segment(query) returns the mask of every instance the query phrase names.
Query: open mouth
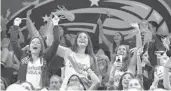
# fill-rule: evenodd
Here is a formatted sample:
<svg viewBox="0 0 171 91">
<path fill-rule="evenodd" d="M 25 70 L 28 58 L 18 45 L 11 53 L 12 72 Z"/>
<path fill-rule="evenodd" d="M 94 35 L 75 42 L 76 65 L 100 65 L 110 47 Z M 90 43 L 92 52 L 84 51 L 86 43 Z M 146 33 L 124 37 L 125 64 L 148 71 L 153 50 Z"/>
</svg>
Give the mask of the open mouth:
<svg viewBox="0 0 171 91">
<path fill-rule="evenodd" d="M 121 65 L 116 65 L 116 67 L 121 67 Z"/>
<path fill-rule="evenodd" d="M 37 47 L 33 47 L 33 49 L 37 50 L 38 48 Z"/>
<path fill-rule="evenodd" d="M 85 43 L 85 41 L 78 41 L 81 43 Z"/>
<path fill-rule="evenodd" d="M 121 52 L 120 51 L 119 55 L 123 55 L 125 53 Z"/>
<path fill-rule="evenodd" d="M 124 84 L 127 85 L 128 85 L 128 81 L 124 81 Z"/>
</svg>

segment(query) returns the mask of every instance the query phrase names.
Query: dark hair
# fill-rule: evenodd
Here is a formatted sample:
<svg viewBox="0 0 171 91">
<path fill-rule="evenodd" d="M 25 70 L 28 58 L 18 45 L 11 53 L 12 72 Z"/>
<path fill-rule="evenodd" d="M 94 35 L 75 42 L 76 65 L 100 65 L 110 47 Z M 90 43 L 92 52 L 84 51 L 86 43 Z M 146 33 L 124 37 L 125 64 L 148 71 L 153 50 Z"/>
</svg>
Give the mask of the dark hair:
<svg viewBox="0 0 171 91">
<path fill-rule="evenodd" d="M 92 43 L 90 37 L 87 32 L 79 32 L 79 33 L 78 32 L 76 37 L 74 43 L 71 49 L 72 49 L 72 51 L 77 52 L 78 51 L 78 44 L 77 44 L 77 40 L 79 35 L 80 35 L 81 33 L 85 33 L 87 36 L 88 37 L 88 44 L 85 51 L 85 54 L 88 54 L 90 56 L 90 61 L 92 61 L 93 62 L 93 64 L 91 64 L 91 67 L 92 67 L 93 71 L 95 71 L 95 73 L 97 72 L 98 74 L 99 70 L 98 70 L 97 60 L 96 59 L 94 54 L 94 50 L 93 49 Z M 92 66 L 92 65 L 94 65 L 94 66 Z M 94 69 L 93 67 L 95 67 Z M 91 62 L 90 62 L 91 63 Z"/>
<path fill-rule="evenodd" d="M 119 33 L 121 37 L 121 41 L 120 44 L 124 44 L 124 37 L 122 33 L 118 32 L 115 33 Z M 115 50 L 116 48 L 116 44 L 113 39 L 113 52 L 117 50 Z M 113 37 L 114 37 L 114 36 L 113 35 Z"/>
<path fill-rule="evenodd" d="M 69 34 L 68 30 L 64 25 L 60 25 L 60 26 L 63 30 L 63 36 L 65 40 L 65 43 L 66 47 L 71 47 L 72 46 L 71 42 L 67 39 L 66 40 L 66 35 Z M 60 37 L 61 37 L 61 36 L 60 35 Z"/>
<path fill-rule="evenodd" d="M 123 88 L 122 81 L 124 76 L 128 74 L 133 78 L 134 77 L 133 74 L 126 72 L 121 76 L 119 83 L 118 90 L 123 90 Z"/>
<path fill-rule="evenodd" d="M 43 56 L 45 50 L 44 45 L 44 44 L 43 40 L 39 37 L 34 37 L 30 40 L 29 47 L 30 49 L 30 44 L 32 41 L 32 40 L 36 38 L 39 39 L 39 40 L 41 44 L 41 50 L 39 54 L 39 57 Z M 29 49 L 29 53 L 28 54 L 30 58 L 31 56 L 31 51 Z"/>
<path fill-rule="evenodd" d="M 79 32 L 76 37 L 75 40 L 73 47 L 72 45 L 72 50 L 75 52 L 79 51 L 78 50 L 78 46 L 77 41 L 78 37 L 81 33 L 85 33 L 87 35 L 88 39 L 88 44 L 86 48 L 85 53 L 93 57 L 94 57 L 94 55 L 92 43 L 90 37 L 87 32 Z"/>
<path fill-rule="evenodd" d="M 148 61 L 150 57 L 149 56 L 148 50 L 145 46 L 141 55 L 140 56 L 141 61 L 143 58 L 143 56 L 147 51 L 148 55 Z"/>
<path fill-rule="evenodd" d="M 67 34 L 68 34 L 68 30 L 64 25 L 60 25 L 60 26 L 64 31 L 64 35 Z"/>
<path fill-rule="evenodd" d="M 159 25 L 156 23 L 158 22 L 152 21 L 147 22 L 152 25 L 152 26 L 156 28 L 156 32 L 158 29 Z"/>
<path fill-rule="evenodd" d="M 86 88 L 83 83 L 79 76 L 74 74 L 71 76 L 70 77 L 68 80 L 67 85 L 69 85 L 70 81 L 71 78 L 75 76 L 76 77 L 78 78 L 80 84 L 83 86 L 84 90 L 86 90 Z"/>
</svg>

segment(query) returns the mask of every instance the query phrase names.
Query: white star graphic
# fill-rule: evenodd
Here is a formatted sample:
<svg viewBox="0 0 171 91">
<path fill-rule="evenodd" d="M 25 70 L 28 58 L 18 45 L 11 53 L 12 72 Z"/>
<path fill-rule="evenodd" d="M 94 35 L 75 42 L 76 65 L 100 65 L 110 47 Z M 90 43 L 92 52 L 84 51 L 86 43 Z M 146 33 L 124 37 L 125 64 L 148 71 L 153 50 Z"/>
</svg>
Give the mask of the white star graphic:
<svg viewBox="0 0 171 91">
<path fill-rule="evenodd" d="M 49 20 L 49 18 L 46 14 L 43 18 L 42 16 L 43 20 L 43 22 L 45 22 Z"/>
<path fill-rule="evenodd" d="M 91 2 L 91 6 L 95 5 L 98 6 L 98 2 L 101 0 L 88 0 Z"/>
</svg>

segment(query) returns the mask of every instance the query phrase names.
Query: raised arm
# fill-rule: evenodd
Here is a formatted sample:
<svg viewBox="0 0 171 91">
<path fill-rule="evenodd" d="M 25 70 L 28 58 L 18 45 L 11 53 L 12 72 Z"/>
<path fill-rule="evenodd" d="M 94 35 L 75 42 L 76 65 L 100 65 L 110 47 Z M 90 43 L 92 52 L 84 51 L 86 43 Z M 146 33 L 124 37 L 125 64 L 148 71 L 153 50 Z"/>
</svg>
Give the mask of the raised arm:
<svg viewBox="0 0 171 91">
<path fill-rule="evenodd" d="M 24 37 L 24 36 L 20 30 L 19 33 L 19 40 L 18 38 L 19 43 L 24 43 L 25 42 Z"/>
<path fill-rule="evenodd" d="M 53 58 L 54 55 L 55 57 L 57 50 L 60 43 L 60 35 L 58 23 L 60 19 L 59 18 L 56 14 L 54 18 L 53 17 L 49 24 L 53 27 L 53 31 L 52 29 L 53 33 L 52 32 L 54 39 L 53 37 L 54 40 L 52 44 L 46 52 L 45 54 L 45 58 L 48 62 L 49 61 Z M 50 31 L 52 30 L 47 30 Z"/>
<path fill-rule="evenodd" d="M 54 29 L 54 40 L 52 44 L 48 49 L 45 54 L 45 57 L 47 61 L 50 61 L 53 57 L 54 56 L 55 56 L 59 46 L 60 42 L 59 35 L 60 35 L 58 29 L 59 31 L 59 27 L 57 26 L 55 26 Z"/>
<path fill-rule="evenodd" d="M 136 70 L 137 60 L 138 55 L 137 57 L 137 50 L 136 50 L 130 60 L 128 64 L 127 71 L 133 74 L 134 76 L 136 74 Z"/>
<path fill-rule="evenodd" d="M 139 49 L 139 47 L 142 51 L 141 46 L 142 48 L 142 43 L 140 31 L 139 27 L 137 23 L 132 23 L 131 26 L 133 26 L 136 30 L 136 34 L 137 32 L 136 37 L 136 49 L 129 63 L 128 67 L 128 71 L 129 71 L 135 75 L 135 73 L 136 69 L 135 71 L 136 65 L 140 67 L 137 69 L 139 73 L 143 73 L 141 71 L 142 68 L 140 64 L 141 64 L 140 58 L 139 54 L 140 56 L 139 52 L 137 56 L 137 49 Z"/>
<path fill-rule="evenodd" d="M 20 61 L 18 60 L 14 54 L 15 53 L 12 53 L 13 59 L 13 68 L 17 70 L 19 70 L 20 65 Z"/>
<path fill-rule="evenodd" d="M 52 16 L 55 16 L 54 12 L 51 12 L 50 17 L 47 22 L 47 24 L 44 29 L 45 30 L 41 30 L 45 32 L 44 35 L 45 38 L 46 36 L 46 41 L 45 39 L 47 46 L 51 46 L 54 40 L 54 33 L 53 35 L 54 29 L 54 24 L 53 26 L 52 22 L 55 22 L 53 18 L 52 20 Z M 58 24 L 59 21 L 58 20 L 56 24 Z"/>
<path fill-rule="evenodd" d="M 71 53 L 71 49 L 58 45 L 60 44 L 60 38 L 61 34 L 59 30 L 58 21 L 59 23 L 59 17 L 56 15 L 55 14 L 53 19 L 52 17 L 52 21 L 49 23 L 51 27 L 52 25 L 53 29 L 52 31 L 55 33 L 52 33 L 54 37 L 53 39 L 54 39 L 53 43 L 52 44 L 49 48 L 45 54 L 45 58 L 48 60 L 51 60 L 52 57 L 57 54 L 58 55 L 61 57 L 64 57 L 62 58 L 66 57 Z M 47 30 L 50 31 L 52 30 Z"/>
<path fill-rule="evenodd" d="M 49 46 L 51 46 L 54 40 L 54 36 L 53 38 L 54 34 L 53 36 L 54 25 L 53 25 L 51 20 L 50 19 L 47 23 L 47 24 L 44 29 L 45 29 L 46 45 L 47 44 Z M 51 18 L 53 14 L 53 11 L 50 16 Z M 47 30 L 49 31 L 46 31 Z"/>
<path fill-rule="evenodd" d="M 10 33 L 10 39 L 11 43 L 14 53 L 19 60 L 21 60 L 21 58 L 23 51 L 21 49 L 20 45 L 18 43 L 18 37 L 19 33 L 18 29 L 19 31 L 19 26 L 21 22 L 21 18 L 16 18 L 14 21 L 14 26 L 12 26 Z"/>
<path fill-rule="evenodd" d="M 30 16 L 32 12 L 32 10 L 28 10 L 27 12 L 27 16 L 26 25 L 29 31 L 29 33 L 31 36 L 32 37 L 40 37 L 40 35 L 36 28 L 34 24 L 30 18 Z"/>
<path fill-rule="evenodd" d="M 102 22 L 100 18 L 99 20 L 98 18 L 97 23 L 99 27 L 99 44 L 103 43 L 102 36 L 104 35 Z"/>
<path fill-rule="evenodd" d="M 142 65 L 141 61 L 140 56 L 143 52 L 143 47 L 141 47 L 137 52 L 137 74 L 141 76 L 142 76 L 142 66 L 141 63 Z"/>
<path fill-rule="evenodd" d="M 142 63 L 141 63 L 140 54 L 142 54 L 143 51 L 143 48 L 140 48 L 140 50 L 139 49 L 137 54 L 137 75 L 135 76 L 142 81 L 141 82 L 143 82 L 142 65 L 141 65 Z M 136 72 L 136 70 L 135 71 Z M 141 52 L 140 52 L 141 51 Z M 142 84 L 143 84 L 143 83 Z"/>
<path fill-rule="evenodd" d="M 113 49 L 113 45 L 104 35 L 103 27 L 102 22 L 99 18 L 98 21 L 99 22 L 97 22 L 99 26 L 100 36 L 101 39 L 109 49 L 109 51 L 112 47 Z"/>
<path fill-rule="evenodd" d="M 99 26 L 99 33 L 100 31 L 99 36 L 99 42 L 100 44 L 104 42 L 105 45 L 107 46 L 110 53 L 110 56 L 111 60 L 113 58 L 112 55 L 113 49 L 113 45 L 104 35 L 103 27 L 101 19 L 98 19 L 97 23 Z M 112 60 L 112 61 L 113 61 L 114 60 Z"/>
</svg>

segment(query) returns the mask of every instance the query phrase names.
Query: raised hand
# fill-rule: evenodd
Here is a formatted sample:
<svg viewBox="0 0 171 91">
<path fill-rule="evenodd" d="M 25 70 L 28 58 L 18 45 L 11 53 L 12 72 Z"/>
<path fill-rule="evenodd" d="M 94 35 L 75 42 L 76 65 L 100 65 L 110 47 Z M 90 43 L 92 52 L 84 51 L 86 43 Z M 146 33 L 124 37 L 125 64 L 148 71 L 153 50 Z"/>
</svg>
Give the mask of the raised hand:
<svg viewBox="0 0 171 91">
<path fill-rule="evenodd" d="M 109 18 L 112 16 L 111 12 L 109 11 L 111 10 L 107 10 L 106 13 Z"/>
<path fill-rule="evenodd" d="M 148 21 L 146 20 L 142 20 L 139 24 L 141 31 L 145 31 L 148 30 Z"/>
<path fill-rule="evenodd" d="M 143 52 L 143 48 L 145 47 L 140 47 L 137 51 L 137 55 L 141 55 Z"/>
<path fill-rule="evenodd" d="M 9 9 L 7 9 L 6 18 L 8 18 L 10 16 L 11 12 L 11 10 Z"/>
<path fill-rule="evenodd" d="M 162 74 L 164 73 L 157 73 L 159 74 L 155 73 L 154 72 L 155 75 L 154 76 L 155 78 L 153 79 L 158 80 L 162 80 L 164 75 Z"/>
<path fill-rule="evenodd" d="M 14 23 L 12 23 L 16 26 L 19 26 L 21 23 L 22 19 L 18 17 L 14 19 Z"/>
<path fill-rule="evenodd" d="M 145 47 L 141 47 L 139 48 L 135 47 L 135 48 L 130 49 L 130 53 L 138 52 L 137 53 L 137 55 L 141 55 L 143 52 L 143 48 Z"/>
<path fill-rule="evenodd" d="M 100 18 L 97 20 L 97 24 L 101 25 L 102 23 L 101 19 Z"/>
<path fill-rule="evenodd" d="M 139 28 L 139 26 L 137 22 L 131 22 L 133 23 L 129 23 L 132 27 L 137 28 Z"/>
<path fill-rule="evenodd" d="M 133 47 L 135 48 L 130 49 L 130 53 L 134 53 L 137 49 L 137 47 Z"/>
<path fill-rule="evenodd" d="M 162 69 L 163 71 L 163 67 L 162 66 L 158 66 L 155 71 L 154 74 L 154 80 L 150 88 L 150 90 L 153 90 L 157 88 L 159 80 L 162 80 L 164 75 Z"/>
<path fill-rule="evenodd" d="M 159 66 L 155 69 L 157 69 L 154 73 L 154 80 L 162 80 L 164 75 L 163 73 L 164 69 L 163 66 Z"/>
<path fill-rule="evenodd" d="M 54 17 L 53 19 L 52 17 L 52 21 L 53 25 L 58 25 L 60 20 L 58 16 L 57 15 L 53 13 Z"/>
</svg>

